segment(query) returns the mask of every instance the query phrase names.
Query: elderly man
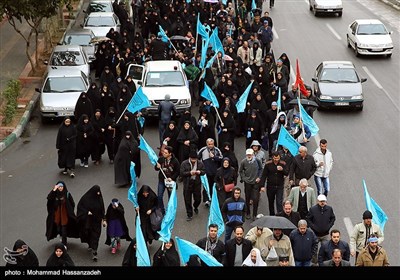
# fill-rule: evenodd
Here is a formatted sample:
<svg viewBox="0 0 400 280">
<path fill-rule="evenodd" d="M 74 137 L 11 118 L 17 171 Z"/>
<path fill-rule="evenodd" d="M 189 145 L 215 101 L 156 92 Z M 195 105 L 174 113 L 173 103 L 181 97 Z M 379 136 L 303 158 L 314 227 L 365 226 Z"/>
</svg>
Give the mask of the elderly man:
<svg viewBox="0 0 400 280">
<path fill-rule="evenodd" d="M 299 146 L 299 154 L 295 156 L 294 157 L 290 168 L 289 177 L 289 181 L 292 186 L 293 184 L 297 186 L 299 183 L 300 179 L 305 178 L 308 180 L 312 177 L 315 172 L 317 168 L 315 161 L 313 157 L 307 153 L 307 147 L 303 146 Z"/>
<path fill-rule="evenodd" d="M 293 211 L 299 212 L 301 219 L 305 219 L 308 212 L 311 207 L 316 204 L 316 196 L 313 188 L 312 188 L 308 186 L 308 182 L 306 178 L 304 178 L 300 180 L 299 185 L 298 187 L 293 187 L 291 190 L 287 199 L 288 200 L 292 203 L 293 207 Z"/>
</svg>

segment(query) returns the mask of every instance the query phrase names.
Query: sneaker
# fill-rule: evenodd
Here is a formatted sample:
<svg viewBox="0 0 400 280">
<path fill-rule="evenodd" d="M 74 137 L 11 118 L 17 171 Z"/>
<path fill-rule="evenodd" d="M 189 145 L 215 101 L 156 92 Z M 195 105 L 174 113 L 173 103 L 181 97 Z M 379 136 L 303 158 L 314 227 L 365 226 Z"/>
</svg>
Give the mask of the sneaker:
<svg viewBox="0 0 400 280">
<path fill-rule="evenodd" d="M 121 247 L 121 243 L 119 241 L 117 244 L 117 249 L 120 249 Z"/>
<path fill-rule="evenodd" d="M 111 253 L 114 254 L 115 254 L 117 249 L 114 247 L 111 249 Z"/>
<path fill-rule="evenodd" d="M 73 171 L 70 172 L 70 177 L 73 178 L 75 177 L 75 175 Z"/>
<path fill-rule="evenodd" d="M 88 164 L 84 164 L 84 167 L 87 168 L 88 168 Z"/>
<path fill-rule="evenodd" d="M 69 171 L 65 170 L 61 172 L 63 173 L 61 174 L 67 175 L 69 173 L 67 172 Z"/>
<path fill-rule="evenodd" d="M 152 244 L 153 240 L 150 240 L 148 242 L 150 246 Z"/>
<path fill-rule="evenodd" d="M 206 201 L 205 204 L 206 207 L 210 207 L 210 201 Z"/>
<path fill-rule="evenodd" d="M 90 252 L 93 250 L 91 249 L 93 248 L 89 247 L 86 249 Z"/>
<path fill-rule="evenodd" d="M 186 221 L 191 221 L 192 219 L 192 217 L 188 216 L 187 215 Z"/>
<path fill-rule="evenodd" d="M 97 262 L 98 258 L 97 255 L 97 251 L 93 251 L 92 253 L 92 257 L 93 261 Z"/>
<path fill-rule="evenodd" d="M 196 214 L 198 214 L 199 210 L 198 212 L 198 208 L 194 208 L 195 215 Z"/>
<path fill-rule="evenodd" d="M 80 163 L 81 168 L 82 167 L 84 166 L 84 162 L 82 160 Z"/>
</svg>

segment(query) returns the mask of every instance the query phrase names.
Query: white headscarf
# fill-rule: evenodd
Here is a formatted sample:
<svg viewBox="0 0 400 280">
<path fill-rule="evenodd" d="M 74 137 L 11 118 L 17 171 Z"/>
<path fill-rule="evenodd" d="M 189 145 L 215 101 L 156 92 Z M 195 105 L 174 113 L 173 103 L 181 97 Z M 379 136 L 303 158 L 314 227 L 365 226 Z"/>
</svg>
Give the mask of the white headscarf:
<svg viewBox="0 0 400 280">
<path fill-rule="evenodd" d="M 267 266 L 267 265 L 262 259 L 260 251 L 258 248 L 253 248 L 242 264 L 242 266 Z M 256 263 L 254 263 L 251 259 L 251 252 L 254 251 L 256 252 Z"/>
</svg>

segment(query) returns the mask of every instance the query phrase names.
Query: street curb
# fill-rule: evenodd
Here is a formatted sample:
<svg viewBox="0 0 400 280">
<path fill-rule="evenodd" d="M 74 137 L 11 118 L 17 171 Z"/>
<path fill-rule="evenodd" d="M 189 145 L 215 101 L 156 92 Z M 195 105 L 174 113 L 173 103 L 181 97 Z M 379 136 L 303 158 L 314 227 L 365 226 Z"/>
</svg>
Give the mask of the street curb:
<svg viewBox="0 0 400 280">
<path fill-rule="evenodd" d="M 34 109 L 39 98 L 39 93 L 35 93 L 31 100 L 30 101 L 19 123 L 11 134 L 7 136 L 4 140 L 1 141 L 0 146 L 0 153 L 12 144 L 16 139 L 20 137 L 26 126 Z"/>
<path fill-rule="evenodd" d="M 39 93 L 35 92 L 26 109 L 19 123 L 10 135 L 8 135 L 5 139 L 0 142 L 0 153 L 2 152 L 19 138 L 24 130 L 37 103 L 39 99 Z M 78 4 L 76 13 L 74 15 L 74 19 L 70 21 L 66 29 L 67 30 L 71 28 L 74 23 L 76 18 L 80 12 L 82 8 L 84 1 L 85 0 L 80 0 L 79 4 Z"/>
<path fill-rule="evenodd" d="M 397 10 L 400 11 L 400 3 L 398 4 L 393 3 L 387 0 L 381 0 L 381 2 L 386 3 L 384 4 L 388 5 Z"/>
</svg>

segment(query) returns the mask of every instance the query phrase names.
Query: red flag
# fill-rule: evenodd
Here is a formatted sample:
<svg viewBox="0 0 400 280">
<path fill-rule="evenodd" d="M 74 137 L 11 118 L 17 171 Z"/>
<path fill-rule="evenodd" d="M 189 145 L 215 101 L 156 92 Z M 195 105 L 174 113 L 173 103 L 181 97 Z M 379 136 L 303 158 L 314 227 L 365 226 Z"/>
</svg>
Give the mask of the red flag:
<svg viewBox="0 0 400 280">
<path fill-rule="evenodd" d="M 310 94 L 305 87 L 304 82 L 301 77 L 300 72 L 299 66 L 298 59 L 296 59 L 296 77 L 295 86 L 298 88 L 300 88 L 300 92 L 306 97 L 308 98 L 310 95 Z"/>
</svg>

